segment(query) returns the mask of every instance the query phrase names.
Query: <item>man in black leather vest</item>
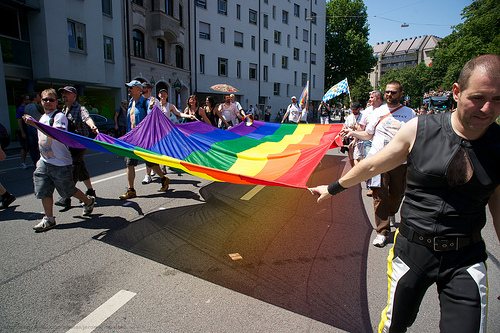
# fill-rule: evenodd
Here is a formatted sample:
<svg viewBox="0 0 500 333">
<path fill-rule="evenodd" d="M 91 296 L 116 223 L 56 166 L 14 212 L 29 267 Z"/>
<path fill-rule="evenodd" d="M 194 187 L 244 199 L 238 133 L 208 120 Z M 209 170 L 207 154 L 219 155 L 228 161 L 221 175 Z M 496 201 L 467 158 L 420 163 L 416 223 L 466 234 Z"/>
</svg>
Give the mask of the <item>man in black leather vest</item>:
<svg viewBox="0 0 500 333">
<path fill-rule="evenodd" d="M 379 332 L 405 332 L 415 319 L 425 291 L 436 282 L 441 308 L 440 332 L 486 332 L 487 285 L 485 261 L 487 256 L 485 246 L 480 233 L 486 222 L 486 205 L 489 206 L 497 236 L 500 240 L 500 126 L 494 122 L 500 115 L 500 55 L 489 54 L 474 58 L 464 65 L 457 83 L 453 84 L 453 96 L 458 106 L 454 112 L 420 116 L 410 121 L 400 129 L 392 141 L 377 154 L 362 161 L 337 181 L 331 184 L 310 188 L 311 193 L 319 196 L 319 202 L 374 175 L 390 170 L 404 162 L 408 161 L 407 183 L 403 205 L 401 209 L 402 222 L 395 235 L 394 244 L 388 257 L 389 295 L 387 306 L 382 313 Z"/>
</svg>

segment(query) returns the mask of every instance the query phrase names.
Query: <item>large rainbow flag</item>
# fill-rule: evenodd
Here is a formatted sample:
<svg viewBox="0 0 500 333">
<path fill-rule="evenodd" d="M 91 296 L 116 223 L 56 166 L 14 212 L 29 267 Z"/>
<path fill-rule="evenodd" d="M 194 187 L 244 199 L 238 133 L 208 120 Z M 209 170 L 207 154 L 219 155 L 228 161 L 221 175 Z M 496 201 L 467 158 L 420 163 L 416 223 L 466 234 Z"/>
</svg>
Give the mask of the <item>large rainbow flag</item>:
<svg viewBox="0 0 500 333">
<path fill-rule="evenodd" d="M 174 124 L 156 107 L 136 128 L 120 138 L 116 138 L 100 133 L 95 140 L 35 122 L 37 128 L 52 137 L 73 148 L 85 148 L 143 160 L 182 170 L 188 173 L 205 179 L 240 184 L 256 184 L 305 188 L 309 177 L 326 152 L 331 148 L 339 146 L 338 135 L 342 124 L 321 125 L 317 124 L 284 124 L 255 121 L 250 124 L 242 123 L 228 130 L 221 130 L 199 121 L 182 124 Z"/>
</svg>

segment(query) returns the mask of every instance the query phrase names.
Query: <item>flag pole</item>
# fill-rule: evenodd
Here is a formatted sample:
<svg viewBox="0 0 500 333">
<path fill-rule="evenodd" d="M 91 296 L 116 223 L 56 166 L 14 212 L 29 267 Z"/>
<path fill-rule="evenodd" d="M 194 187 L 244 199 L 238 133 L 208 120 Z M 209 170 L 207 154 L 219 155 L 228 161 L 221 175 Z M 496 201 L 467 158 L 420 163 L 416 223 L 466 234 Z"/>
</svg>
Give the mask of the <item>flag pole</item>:
<svg viewBox="0 0 500 333">
<path fill-rule="evenodd" d="M 352 104 L 352 100 L 349 87 L 348 80 L 346 77 L 345 81 L 346 79 L 347 86 L 347 90 L 349 97 L 350 104 Z"/>
</svg>

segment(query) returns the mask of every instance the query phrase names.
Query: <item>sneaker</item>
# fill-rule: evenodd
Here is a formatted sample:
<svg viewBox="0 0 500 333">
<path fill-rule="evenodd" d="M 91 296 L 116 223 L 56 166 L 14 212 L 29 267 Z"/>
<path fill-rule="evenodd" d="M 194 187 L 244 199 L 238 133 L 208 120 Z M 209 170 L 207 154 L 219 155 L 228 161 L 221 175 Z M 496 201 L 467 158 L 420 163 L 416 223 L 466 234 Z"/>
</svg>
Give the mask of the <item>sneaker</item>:
<svg viewBox="0 0 500 333">
<path fill-rule="evenodd" d="M 144 180 L 143 178 L 142 183 L 143 185 L 148 184 L 152 182 L 152 177 L 149 175 L 145 175 Z"/>
<path fill-rule="evenodd" d="M 3 196 L 1 201 L 1 205 L 0 208 L 2 209 L 6 209 L 10 204 L 16 200 L 16 197 L 8 192 L 6 192 Z"/>
<path fill-rule="evenodd" d="M 387 242 L 388 237 L 384 235 L 378 234 L 377 235 L 373 241 L 372 244 L 377 247 L 381 247 L 379 248 L 385 247 L 385 246 Z"/>
<path fill-rule="evenodd" d="M 83 206 L 83 216 L 89 216 L 92 212 L 94 208 L 95 202 L 95 197 L 93 196 L 87 196 L 91 201 L 91 203 Z"/>
<path fill-rule="evenodd" d="M 135 189 L 128 189 L 125 194 L 124 194 L 120 196 L 119 197 L 120 200 L 125 200 L 137 197 Z"/>
<path fill-rule="evenodd" d="M 60 198 L 54 203 L 56 206 L 60 206 L 65 208 L 66 209 L 72 208 L 71 207 L 71 198 Z"/>
<path fill-rule="evenodd" d="M 167 191 L 169 187 L 170 179 L 168 177 L 164 177 L 163 179 L 162 177 L 161 183 L 162 181 L 162 185 L 159 191 L 164 192 L 166 192 Z"/>
<path fill-rule="evenodd" d="M 389 222 L 391 227 L 395 227 L 396 226 L 396 222 L 395 215 L 390 215 L 388 218 Z"/>
<path fill-rule="evenodd" d="M 46 231 L 52 228 L 56 225 L 55 219 L 54 217 L 50 218 L 46 216 L 44 216 L 42 220 L 37 225 L 33 226 L 33 228 L 35 231 L 36 232 L 41 232 Z"/>
</svg>

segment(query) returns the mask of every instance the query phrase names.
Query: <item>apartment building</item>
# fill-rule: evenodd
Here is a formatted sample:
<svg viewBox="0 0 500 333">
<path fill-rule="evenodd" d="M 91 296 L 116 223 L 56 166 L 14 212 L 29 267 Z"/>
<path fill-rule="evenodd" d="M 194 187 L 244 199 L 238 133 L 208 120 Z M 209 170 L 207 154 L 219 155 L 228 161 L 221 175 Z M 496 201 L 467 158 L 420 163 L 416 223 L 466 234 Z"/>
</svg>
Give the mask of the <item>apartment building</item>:
<svg viewBox="0 0 500 333">
<path fill-rule="evenodd" d="M 170 102 L 176 104 L 178 108 L 184 107 L 190 92 L 189 39 L 188 19 L 189 15 L 190 1 L 184 0 L 126 0 L 125 16 L 128 20 L 125 22 L 128 45 L 127 43 L 127 78 L 150 82 L 154 87 L 153 94 L 162 89 L 168 89 Z"/>
<path fill-rule="evenodd" d="M 420 63 L 424 62 L 426 65 L 430 65 L 432 52 L 437 45 L 441 38 L 431 35 L 426 35 L 414 37 L 406 38 L 392 42 L 390 41 L 378 43 L 372 46 L 374 55 L 377 59 L 377 64 L 369 75 L 370 81 L 373 87 L 377 87 L 383 74 L 392 69 L 398 69 L 411 66 L 415 66 Z"/>
<path fill-rule="evenodd" d="M 299 97 L 306 82 L 310 79 L 310 100 L 319 101 L 324 94 L 324 51 L 325 29 L 325 2 L 314 0 L 286 0 L 282 1 L 262 0 L 195 0 L 191 16 L 191 51 L 192 89 L 201 96 L 212 95 L 222 102 L 222 94 L 209 89 L 213 84 L 226 83 L 238 88 L 237 98 L 244 109 L 257 104 L 262 111 L 267 105 L 272 107 L 273 119 L 278 111 L 287 107 L 293 94 Z"/>
<path fill-rule="evenodd" d="M 114 107 L 123 96 L 125 75 L 123 28 L 123 2 L 118 0 L 6 0 L 0 3 L 0 15 L 2 22 L 0 29 L 1 58 L 0 63 L 0 122 L 10 129 L 17 128 L 15 113 L 16 98 L 21 95 L 51 87 L 58 88 L 68 84 L 74 85 L 86 101 L 99 109 L 100 113 L 110 116 L 114 114 Z"/>
</svg>

